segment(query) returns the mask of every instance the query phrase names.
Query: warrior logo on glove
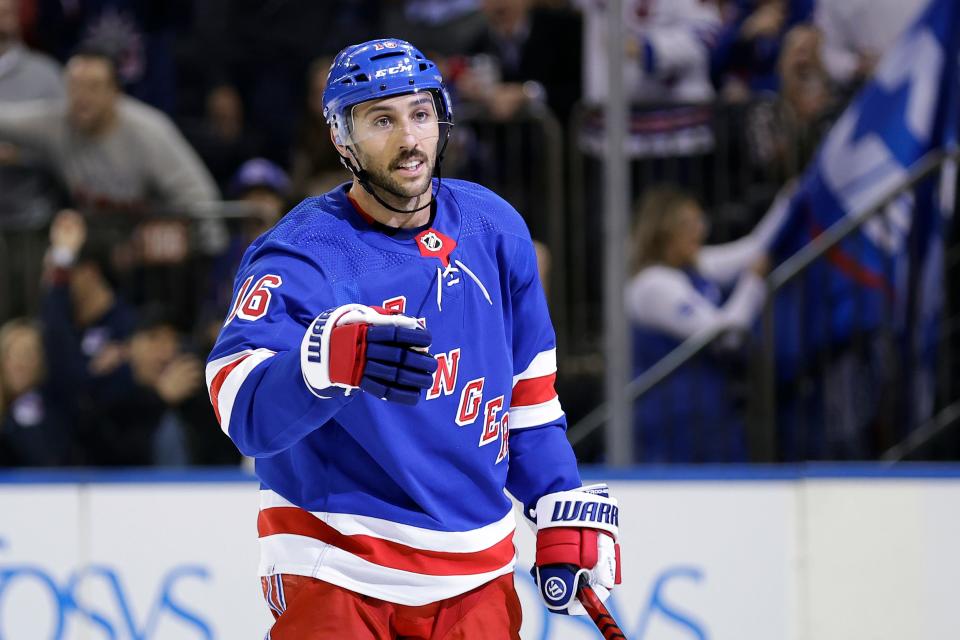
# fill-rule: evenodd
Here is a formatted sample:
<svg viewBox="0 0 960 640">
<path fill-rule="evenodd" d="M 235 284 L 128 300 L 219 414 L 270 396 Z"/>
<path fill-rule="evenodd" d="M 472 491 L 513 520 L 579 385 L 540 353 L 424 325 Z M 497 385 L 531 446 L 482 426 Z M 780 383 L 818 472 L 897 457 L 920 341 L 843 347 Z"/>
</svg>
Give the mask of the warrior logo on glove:
<svg viewBox="0 0 960 640">
<path fill-rule="evenodd" d="M 614 586 L 620 583 L 620 553 L 617 541 L 619 533 L 617 500 L 609 497 L 607 486 L 600 484 L 569 491 L 547 494 L 538 500 L 535 511 L 537 528 L 536 563 L 532 571 L 546 606 L 552 611 L 565 614 L 580 615 L 587 613 L 576 598 L 580 585 L 590 586 L 601 600 L 605 600 Z"/>
<path fill-rule="evenodd" d="M 426 351 L 432 343 L 431 335 L 416 318 L 378 308 L 357 304 L 349 304 L 325 312 L 314 319 L 304 336 L 301 346 L 301 368 L 308 387 L 318 397 L 336 389 L 343 389 L 347 394 L 358 388 L 384 400 L 410 405 L 418 403 L 421 391 L 432 385 L 438 362 Z"/>
<path fill-rule="evenodd" d="M 576 501 L 559 501 L 554 504 L 550 522 L 556 522 L 603 523 L 618 528 L 618 507 L 614 504 L 578 500 Z"/>
<path fill-rule="evenodd" d="M 548 596 L 555 600 L 562 600 L 566 594 L 567 590 L 566 586 L 563 580 L 555 577 L 547 580 L 545 584 L 545 591 Z"/>
</svg>

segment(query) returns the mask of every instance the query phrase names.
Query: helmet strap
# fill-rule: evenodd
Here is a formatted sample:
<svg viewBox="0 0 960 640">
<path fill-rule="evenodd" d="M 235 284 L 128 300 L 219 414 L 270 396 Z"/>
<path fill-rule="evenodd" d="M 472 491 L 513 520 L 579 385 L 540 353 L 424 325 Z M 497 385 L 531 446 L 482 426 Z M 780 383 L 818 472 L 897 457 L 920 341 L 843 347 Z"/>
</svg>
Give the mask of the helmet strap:
<svg viewBox="0 0 960 640">
<path fill-rule="evenodd" d="M 363 188 L 380 204 L 386 208 L 394 212 L 406 214 L 411 214 L 422 210 L 430 206 L 433 201 L 432 197 L 423 205 L 407 210 L 397 208 L 389 204 L 377 194 L 369 180 L 369 173 L 362 168 L 354 174 Z M 422 193 L 418 198 L 423 195 Z"/>
<path fill-rule="evenodd" d="M 342 164 L 354 175 L 361 186 L 381 205 L 391 211 L 404 214 L 410 214 L 418 212 L 430 206 L 434 201 L 434 197 L 430 198 L 427 203 L 416 208 L 407 210 L 397 208 L 388 203 L 377 194 L 370 181 L 370 173 L 361 166 L 360 161 L 351 145 L 347 145 L 348 149 L 352 158 L 340 154 Z M 442 182 L 441 169 L 442 156 L 449 138 L 449 129 L 447 135 L 438 151 L 433 173 L 438 178 L 438 192 Z M 393 195 L 402 196 L 394 193 Z"/>
</svg>

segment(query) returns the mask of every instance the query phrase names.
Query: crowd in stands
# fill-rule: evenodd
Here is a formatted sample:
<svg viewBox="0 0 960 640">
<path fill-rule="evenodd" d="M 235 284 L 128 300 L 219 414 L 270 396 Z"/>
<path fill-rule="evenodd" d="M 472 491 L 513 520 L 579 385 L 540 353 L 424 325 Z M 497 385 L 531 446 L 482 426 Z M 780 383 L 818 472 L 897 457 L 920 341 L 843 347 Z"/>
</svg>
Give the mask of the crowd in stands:
<svg viewBox="0 0 960 640">
<path fill-rule="evenodd" d="M 43 237 L 36 259 L 43 273 L 36 298 L 7 299 L 0 310 L 0 466 L 239 464 L 240 456 L 222 433 L 206 397 L 202 365 L 231 302 L 234 271 L 247 245 L 301 199 L 322 193 L 349 179 L 329 139 L 321 98 L 332 56 L 345 45 L 386 34 L 411 40 L 441 65 L 460 118 L 509 123 L 525 112 L 546 110 L 583 153 L 597 157 L 602 149 L 602 118 L 589 110 L 606 100 L 607 36 L 603 0 L 199 0 L 195 2 L 147 0 L 0 0 L 0 237 Z M 682 167 L 667 186 L 656 171 L 635 188 L 633 262 L 626 307 L 634 331 L 635 373 L 640 373 L 690 334 L 719 327 L 749 331 L 762 307 L 770 237 L 784 204 L 773 195 L 802 171 L 835 116 L 884 51 L 926 2 L 917 0 L 625 0 L 624 78 L 633 109 L 628 150 L 633 159 L 700 156 L 715 150 L 717 106 L 742 106 L 745 153 L 723 170 L 775 185 L 729 233 L 710 233 L 713 213 L 730 204 L 714 190 L 698 188 L 693 169 Z M 658 463 L 748 460 L 741 408 L 728 389 L 727 370 L 743 366 L 743 339 L 727 341 L 637 406 L 641 459 Z M 463 129 L 452 142 L 449 175 L 472 178 L 479 147 Z M 539 245 L 542 270 L 583 268 Z M 692 425 L 712 421 L 717 427 L 705 438 L 690 432 Z M 541 220 L 529 219 L 536 239 L 547 243 Z M 586 194 L 598 197 L 598 182 Z"/>
</svg>

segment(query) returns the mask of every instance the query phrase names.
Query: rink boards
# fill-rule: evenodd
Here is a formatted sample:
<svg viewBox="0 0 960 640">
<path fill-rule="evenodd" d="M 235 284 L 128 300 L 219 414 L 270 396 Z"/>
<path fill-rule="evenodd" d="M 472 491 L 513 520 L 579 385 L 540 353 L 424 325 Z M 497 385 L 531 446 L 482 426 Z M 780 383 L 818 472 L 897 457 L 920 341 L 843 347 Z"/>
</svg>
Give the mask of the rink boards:
<svg viewBox="0 0 960 640">
<path fill-rule="evenodd" d="M 954 603 L 960 558 L 960 466 L 907 466 L 903 467 L 853 466 L 682 468 L 625 472 L 590 468 L 584 479 L 609 481 L 621 504 L 621 529 L 625 582 L 615 591 L 611 608 L 631 640 L 832 640 L 960 637 L 960 620 Z M 239 472 L 0 473 L 0 640 L 90 639 L 185 640 L 208 638 L 261 640 L 271 621 L 258 590 L 256 529 L 257 483 Z M 587 620 L 546 615 L 528 573 L 533 539 L 527 524 L 519 522 L 517 585 L 524 603 L 523 640 L 600 638 Z"/>
</svg>

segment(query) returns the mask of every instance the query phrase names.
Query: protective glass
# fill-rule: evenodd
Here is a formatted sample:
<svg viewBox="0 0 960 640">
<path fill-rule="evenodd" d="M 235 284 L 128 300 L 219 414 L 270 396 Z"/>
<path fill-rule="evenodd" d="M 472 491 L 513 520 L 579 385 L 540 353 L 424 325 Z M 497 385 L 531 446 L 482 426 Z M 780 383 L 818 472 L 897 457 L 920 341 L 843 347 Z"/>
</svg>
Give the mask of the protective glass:
<svg viewBox="0 0 960 640">
<path fill-rule="evenodd" d="M 435 143 L 451 124 L 440 115 L 444 112 L 441 101 L 437 92 L 427 90 L 399 96 L 360 103 L 351 107 L 347 125 L 347 145 L 370 141 L 384 143 L 394 136 L 414 135 L 422 144 Z"/>
</svg>

